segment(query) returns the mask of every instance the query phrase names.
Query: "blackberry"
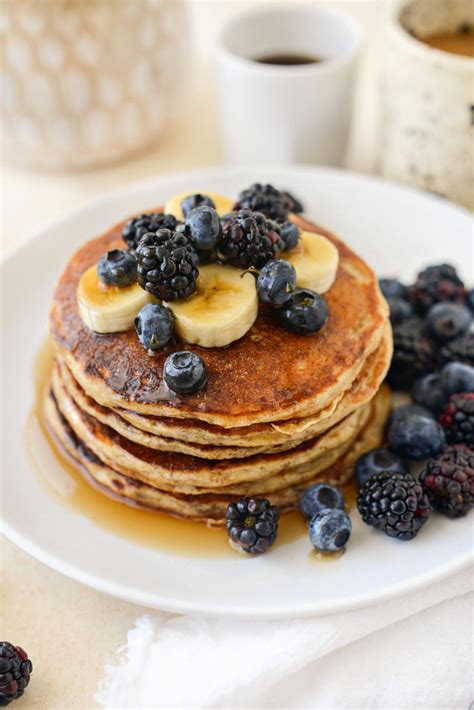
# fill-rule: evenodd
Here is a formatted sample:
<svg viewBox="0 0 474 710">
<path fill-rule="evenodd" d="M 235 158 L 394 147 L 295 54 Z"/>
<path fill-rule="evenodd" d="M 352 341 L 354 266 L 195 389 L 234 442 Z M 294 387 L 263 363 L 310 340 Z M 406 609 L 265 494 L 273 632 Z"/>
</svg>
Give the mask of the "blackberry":
<svg viewBox="0 0 474 710">
<path fill-rule="evenodd" d="M 448 443 L 455 444 L 465 444 L 474 450 L 474 393 L 462 393 L 451 395 L 449 401 L 442 411 L 439 420 L 445 431 Z"/>
<path fill-rule="evenodd" d="M 129 249 L 134 250 L 138 247 L 138 243 L 143 235 L 149 232 L 155 232 L 160 229 L 167 229 L 174 231 L 178 223 L 177 219 L 172 214 L 154 213 L 143 214 L 129 220 L 124 227 L 122 231 L 122 237 Z"/>
<path fill-rule="evenodd" d="M 226 514 L 226 527 L 231 542 L 244 552 L 253 554 L 266 552 L 274 543 L 278 530 L 279 510 L 270 504 L 268 500 L 256 498 L 245 498 L 229 505 Z"/>
<path fill-rule="evenodd" d="M 394 350 L 390 369 L 387 378 L 390 385 L 395 389 L 405 390 L 410 389 L 416 379 L 435 369 L 435 358 L 432 342 L 422 333 L 422 321 L 415 317 L 404 320 L 393 327 Z"/>
<path fill-rule="evenodd" d="M 438 356 L 438 362 L 441 367 L 453 361 L 464 363 L 471 366 L 474 366 L 474 332 L 469 332 L 463 336 L 452 340 L 445 344 L 440 350 Z"/>
<path fill-rule="evenodd" d="M 451 518 L 461 517 L 467 514 L 474 504 L 474 450 L 462 445 L 454 445 L 446 448 L 444 452 L 437 457 L 428 461 L 420 473 L 420 481 L 434 509 Z"/>
<path fill-rule="evenodd" d="M 148 233 L 143 236 L 136 251 L 138 266 L 139 285 L 157 298 L 166 301 L 170 301 L 187 298 L 195 292 L 196 286 L 198 256 L 186 235 L 174 232 L 168 229 L 160 229 L 154 233 Z"/>
<path fill-rule="evenodd" d="M 294 198 L 290 197 L 285 193 L 278 190 L 269 184 L 265 184 L 255 183 L 249 188 L 240 193 L 237 202 L 233 208 L 234 210 L 249 209 L 253 211 L 260 212 L 269 218 L 281 222 L 286 222 L 290 211 L 296 203 Z"/>
<path fill-rule="evenodd" d="M 222 222 L 222 236 L 218 248 L 221 258 L 232 265 L 244 269 L 254 267 L 258 269 L 264 266 L 270 260 L 275 258 L 284 249 L 284 243 L 275 224 L 266 218 L 263 214 L 245 208 L 231 215 L 227 215 Z"/>
<path fill-rule="evenodd" d="M 421 486 L 410 473 L 395 473 L 386 471 L 371 476 L 361 489 L 357 498 L 357 506 L 364 522 L 368 525 L 381 530 L 391 537 L 406 541 L 414 538 L 427 520 L 431 511 L 431 506 L 428 499 Z"/>
<path fill-rule="evenodd" d="M 33 667 L 25 651 L 20 647 L 7 642 L 0 642 L 0 706 L 5 706 L 22 695 L 29 682 Z"/>
<path fill-rule="evenodd" d="M 425 315 L 429 308 L 436 303 L 443 301 L 457 302 L 462 303 L 465 297 L 465 292 L 464 285 L 453 266 L 446 264 L 441 264 L 428 267 L 419 273 L 416 281 L 410 290 L 410 298 L 413 304 L 415 311 L 421 315 Z"/>
<path fill-rule="evenodd" d="M 304 211 L 304 207 L 301 201 L 297 198 L 291 193 L 285 190 L 282 194 L 283 194 L 289 204 L 289 208 L 291 213 L 298 214 L 302 213 Z"/>
</svg>

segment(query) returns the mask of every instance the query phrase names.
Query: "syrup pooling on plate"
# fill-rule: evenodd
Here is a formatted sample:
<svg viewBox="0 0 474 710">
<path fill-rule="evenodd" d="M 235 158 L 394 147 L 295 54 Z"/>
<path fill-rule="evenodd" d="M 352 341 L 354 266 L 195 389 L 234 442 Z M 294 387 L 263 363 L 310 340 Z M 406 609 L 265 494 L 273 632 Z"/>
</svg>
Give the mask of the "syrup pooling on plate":
<svg viewBox="0 0 474 710">
<path fill-rule="evenodd" d="M 35 404 L 27 424 L 26 437 L 27 450 L 38 478 L 52 496 L 72 512 L 82 515 L 100 528 L 129 542 L 172 554 L 200 557 L 236 558 L 227 541 L 227 534 L 223 528 L 210 528 L 201 523 L 177 519 L 167 515 L 130 506 L 112 498 L 97 488 L 85 471 L 80 469 L 53 439 L 44 422 L 41 413 L 43 396 L 48 386 L 54 356 L 51 341 L 47 339 L 38 352 L 34 368 Z M 298 512 L 283 515 L 276 546 L 290 544 L 306 534 L 306 526 L 302 517 Z"/>
</svg>

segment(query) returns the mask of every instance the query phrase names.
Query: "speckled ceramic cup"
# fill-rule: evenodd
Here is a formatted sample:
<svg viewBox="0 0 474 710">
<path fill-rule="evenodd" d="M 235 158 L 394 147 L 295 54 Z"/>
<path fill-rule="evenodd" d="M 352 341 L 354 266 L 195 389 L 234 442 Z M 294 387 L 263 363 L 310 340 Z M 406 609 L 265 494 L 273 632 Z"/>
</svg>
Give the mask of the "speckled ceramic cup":
<svg viewBox="0 0 474 710">
<path fill-rule="evenodd" d="M 470 0 L 399 0 L 391 5 L 387 26 L 385 66 L 383 85 L 384 124 L 381 169 L 385 176 L 419 186 L 474 210 L 474 59 L 431 48 L 417 38 L 448 31 L 455 32 L 463 25 L 474 25 L 474 3 Z"/>
</svg>

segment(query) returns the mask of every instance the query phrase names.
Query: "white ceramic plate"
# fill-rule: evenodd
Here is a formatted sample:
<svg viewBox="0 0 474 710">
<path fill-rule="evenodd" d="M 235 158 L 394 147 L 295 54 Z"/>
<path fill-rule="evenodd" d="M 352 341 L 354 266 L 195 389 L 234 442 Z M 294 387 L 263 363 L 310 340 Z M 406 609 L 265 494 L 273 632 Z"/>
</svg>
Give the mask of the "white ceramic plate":
<svg viewBox="0 0 474 710">
<path fill-rule="evenodd" d="M 34 357 L 47 332 L 48 309 L 55 282 L 68 258 L 83 242 L 130 213 L 161 204 L 172 194 L 194 189 L 211 190 L 232 196 L 255 180 L 268 181 L 291 190 L 305 201 L 307 215 L 336 231 L 382 275 L 396 275 L 410 280 L 420 266 L 447 260 L 457 266 L 467 281 L 473 283 L 473 225 L 469 214 L 437 198 L 367 177 L 322 168 L 207 169 L 168 176 L 112 193 L 42 231 L 8 257 L 2 266 L 3 406 L 3 497 L 4 529 L 9 538 L 33 556 L 72 578 L 111 594 L 147 606 L 174 611 L 263 618 L 294 617 L 340 611 L 375 603 L 427 585 L 468 565 L 473 559 L 472 516 L 453 522 L 438 516 L 410 543 L 394 541 L 362 524 L 357 513 L 353 514 L 354 530 L 347 553 L 335 563 L 317 565 L 308 561 L 309 542 L 304 538 L 276 549 L 261 558 L 243 560 L 239 555 L 223 559 L 175 556 L 136 545 L 104 531 L 79 514 L 72 513 L 48 493 L 29 466 L 24 443 L 25 424 L 33 402 L 32 371 Z"/>
</svg>

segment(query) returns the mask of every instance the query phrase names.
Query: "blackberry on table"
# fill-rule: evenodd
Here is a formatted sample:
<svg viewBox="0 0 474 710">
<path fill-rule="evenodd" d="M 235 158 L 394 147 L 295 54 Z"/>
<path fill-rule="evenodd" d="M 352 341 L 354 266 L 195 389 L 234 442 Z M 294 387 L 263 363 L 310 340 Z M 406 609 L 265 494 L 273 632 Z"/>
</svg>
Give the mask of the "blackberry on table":
<svg viewBox="0 0 474 710">
<path fill-rule="evenodd" d="M 461 393 L 451 395 L 449 401 L 445 406 L 441 413 L 439 420 L 444 429 L 448 443 L 457 444 L 465 444 L 474 450 L 474 393 Z"/>
<path fill-rule="evenodd" d="M 394 350 L 390 369 L 387 378 L 390 385 L 395 389 L 410 389 L 416 379 L 434 370 L 435 366 L 435 357 L 432 342 L 423 334 L 422 321 L 415 317 L 404 320 L 393 327 Z"/>
<path fill-rule="evenodd" d="M 138 274 L 140 286 L 157 298 L 166 301 L 189 298 L 195 291 L 196 287 L 198 256 L 191 244 L 189 238 L 184 234 L 174 232 L 168 229 L 161 229 L 154 233 L 148 233 L 143 236 L 136 251 L 138 267 Z"/>
<path fill-rule="evenodd" d="M 247 189 L 242 191 L 239 195 L 238 200 L 234 206 L 234 210 L 249 209 L 253 211 L 260 212 L 270 219 L 276 220 L 278 222 L 284 222 L 287 220 L 290 210 L 293 211 L 292 207 L 301 205 L 285 193 L 278 190 L 269 184 L 265 184 L 255 183 Z"/>
<path fill-rule="evenodd" d="M 272 506 L 268 500 L 257 498 L 245 498 L 229 505 L 226 514 L 226 527 L 231 542 L 246 553 L 257 554 L 266 552 L 274 543 L 278 530 L 279 512 L 278 508 Z"/>
<path fill-rule="evenodd" d="M 474 505 L 474 451 L 465 445 L 454 445 L 446 448 L 444 452 L 437 457 L 428 461 L 423 468 L 420 474 L 420 481 L 434 509 L 451 518 L 457 518 L 466 515 Z"/>
<path fill-rule="evenodd" d="M 462 303 L 465 297 L 465 291 L 463 282 L 459 277 L 454 267 L 448 264 L 441 264 L 428 267 L 419 273 L 416 281 L 410 290 L 410 298 L 416 312 L 423 316 L 436 303 L 443 301 L 457 302 Z"/>
<path fill-rule="evenodd" d="M 5 706 L 23 695 L 25 689 L 28 685 L 33 668 L 31 661 L 28 657 L 27 653 L 20 647 L 4 641 L 0 643 L 0 706 Z"/>
<path fill-rule="evenodd" d="M 431 511 L 431 506 L 421 486 L 410 473 L 395 473 L 386 471 L 371 476 L 363 486 L 359 493 L 357 500 L 357 506 L 364 522 L 368 525 L 381 530 L 391 537 L 406 541 L 414 538 L 428 519 Z"/>
<path fill-rule="evenodd" d="M 122 231 L 122 237 L 129 249 L 134 250 L 136 249 L 141 238 L 145 234 L 149 232 L 155 232 L 160 229 L 167 229 L 174 231 L 178 223 L 174 215 L 161 213 L 150 213 L 143 214 L 129 220 L 124 227 Z"/>
<path fill-rule="evenodd" d="M 222 221 L 222 235 L 218 247 L 219 254 L 223 261 L 242 269 L 247 269 L 251 267 L 260 268 L 273 259 L 284 249 L 284 243 L 276 225 L 259 212 L 253 212 L 249 209 L 242 209 L 237 212 L 226 216 Z"/>
<path fill-rule="evenodd" d="M 468 333 L 458 338 L 452 340 L 445 344 L 439 351 L 438 358 L 438 362 L 441 367 L 451 362 L 460 362 L 474 367 L 474 332 L 468 332 Z"/>
</svg>

